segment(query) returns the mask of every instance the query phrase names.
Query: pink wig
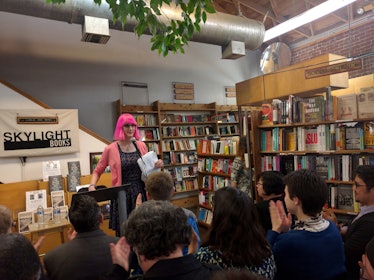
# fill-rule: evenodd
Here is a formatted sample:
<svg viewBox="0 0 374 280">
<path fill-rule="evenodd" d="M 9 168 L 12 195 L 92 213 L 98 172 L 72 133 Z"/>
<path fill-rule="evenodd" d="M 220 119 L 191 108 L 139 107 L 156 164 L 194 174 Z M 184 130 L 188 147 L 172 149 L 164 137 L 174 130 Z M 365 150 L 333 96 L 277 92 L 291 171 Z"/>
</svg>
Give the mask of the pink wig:
<svg viewBox="0 0 374 280">
<path fill-rule="evenodd" d="M 126 138 L 126 136 L 123 130 L 124 125 L 129 124 L 135 125 L 135 129 L 133 137 L 135 137 L 138 141 L 140 137 L 140 136 L 137 123 L 134 117 L 130 114 L 124 113 L 126 114 L 121 114 L 117 121 L 117 122 L 113 138 L 115 139 L 113 140 L 125 140 Z"/>
</svg>

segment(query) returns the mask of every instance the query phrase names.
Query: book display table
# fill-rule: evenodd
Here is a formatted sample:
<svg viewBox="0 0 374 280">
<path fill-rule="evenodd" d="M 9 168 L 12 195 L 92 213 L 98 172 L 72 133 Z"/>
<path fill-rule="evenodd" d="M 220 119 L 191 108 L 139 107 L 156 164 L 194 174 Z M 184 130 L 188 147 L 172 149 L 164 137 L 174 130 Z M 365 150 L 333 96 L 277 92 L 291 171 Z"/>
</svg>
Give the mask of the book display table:
<svg viewBox="0 0 374 280">
<path fill-rule="evenodd" d="M 62 220 L 61 222 L 57 223 L 49 223 L 41 225 L 36 224 L 38 223 L 30 224 L 29 227 L 29 232 L 31 236 L 31 241 L 33 242 L 37 240 L 37 238 L 48 233 L 54 232 L 58 232 L 60 233 L 61 243 L 65 242 L 64 234 L 64 230 L 68 228 L 71 224 L 66 220 Z"/>
</svg>

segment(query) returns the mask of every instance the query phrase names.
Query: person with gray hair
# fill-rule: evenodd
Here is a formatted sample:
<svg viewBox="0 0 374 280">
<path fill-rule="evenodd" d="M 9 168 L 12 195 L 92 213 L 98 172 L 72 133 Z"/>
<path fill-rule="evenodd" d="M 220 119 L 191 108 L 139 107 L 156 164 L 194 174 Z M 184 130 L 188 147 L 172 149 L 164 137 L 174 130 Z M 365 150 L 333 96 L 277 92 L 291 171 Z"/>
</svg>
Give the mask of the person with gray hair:
<svg viewBox="0 0 374 280">
<path fill-rule="evenodd" d="M 9 233 L 11 232 L 12 218 L 11 212 L 9 208 L 3 205 L 0 205 L 0 234 L 4 234 Z"/>
<path fill-rule="evenodd" d="M 143 270 L 144 274 L 134 279 L 146 279 L 151 278 L 155 280 L 159 279 L 166 280 L 170 279 L 189 280 L 208 280 L 220 267 L 213 265 L 205 265 L 196 260 L 193 255 L 189 255 L 183 256 L 183 247 L 189 244 L 192 236 L 192 229 L 187 220 L 187 216 L 181 208 L 175 206 L 168 201 L 158 201 L 152 200 L 143 203 L 132 212 L 124 225 L 124 235 L 117 244 L 111 244 L 111 250 L 113 263 L 117 265 L 114 271 L 109 275 L 107 279 L 127 279 L 130 273 L 129 268 L 131 250 L 137 255 L 141 269 Z"/>
</svg>

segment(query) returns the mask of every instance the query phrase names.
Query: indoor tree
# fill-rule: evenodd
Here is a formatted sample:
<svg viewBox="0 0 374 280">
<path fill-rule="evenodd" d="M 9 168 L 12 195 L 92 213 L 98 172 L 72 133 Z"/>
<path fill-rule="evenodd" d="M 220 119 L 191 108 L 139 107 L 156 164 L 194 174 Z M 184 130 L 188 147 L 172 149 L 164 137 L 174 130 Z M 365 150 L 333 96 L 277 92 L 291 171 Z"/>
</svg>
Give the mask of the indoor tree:
<svg viewBox="0 0 374 280">
<path fill-rule="evenodd" d="M 214 13 L 215 11 L 212 0 L 191 0 L 187 1 L 177 0 L 149 0 L 145 1 L 141 0 L 104 0 L 108 3 L 113 15 L 113 21 L 120 21 L 124 27 L 126 23 L 127 18 L 131 17 L 135 18 L 137 22 L 133 30 L 139 37 L 147 32 L 151 34 L 152 51 L 158 49 L 158 53 L 167 56 L 170 51 L 174 53 L 179 52 L 184 53 L 183 46 L 188 44 L 188 41 L 192 38 L 194 31 L 200 31 L 200 22 L 206 23 L 207 13 Z M 167 23 L 160 21 L 159 17 L 162 13 L 161 9 L 163 5 L 174 5 L 181 8 L 181 19 L 170 19 Z M 45 0 L 49 3 L 54 3 L 63 4 L 66 0 Z M 102 0 L 91 0 L 96 4 L 101 5 Z"/>
</svg>

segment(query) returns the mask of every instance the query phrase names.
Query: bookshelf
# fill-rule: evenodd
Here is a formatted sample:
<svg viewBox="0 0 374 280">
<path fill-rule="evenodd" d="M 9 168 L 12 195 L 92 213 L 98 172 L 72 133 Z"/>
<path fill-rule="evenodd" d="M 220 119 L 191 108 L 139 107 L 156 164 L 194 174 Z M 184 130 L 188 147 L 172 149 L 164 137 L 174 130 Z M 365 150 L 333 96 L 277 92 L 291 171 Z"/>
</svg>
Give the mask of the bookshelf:
<svg viewBox="0 0 374 280">
<path fill-rule="evenodd" d="M 199 205 L 197 214 L 198 222 L 201 225 L 207 227 L 211 224 L 212 216 L 212 208 L 214 200 L 214 192 L 220 188 L 230 185 L 231 169 L 236 154 L 238 142 L 232 139 L 228 139 L 220 138 L 223 140 L 211 140 L 203 139 L 199 140 L 197 148 L 198 152 L 197 156 L 198 160 L 197 170 L 198 174 L 199 198 Z"/>
<path fill-rule="evenodd" d="M 295 104 L 291 104 L 289 118 L 285 123 L 262 124 L 260 118 L 255 125 L 253 134 L 257 137 L 254 141 L 259 143 L 259 149 L 253 154 L 254 162 L 258 162 L 254 169 L 255 174 L 268 170 L 278 170 L 285 174 L 294 170 L 305 169 L 315 170 L 318 174 L 326 180 L 330 190 L 330 194 L 327 207 L 340 215 L 354 215 L 358 213 L 359 207 L 354 198 L 354 193 L 352 189 L 354 177 L 354 171 L 358 165 L 374 165 L 374 150 L 371 144 L 374 137 L 374 131 L 371 127 L 374 122 L 374 118 L 358 118 L 339 120 L 337 116 L 337 102 L 334 102 L 333 119 L 323 110 L 311 119 L 303 117 L 297 118 L 293 115 L 296 111 L 291 108 Z M 325 96 L 324 103 L 321 108 L 327 108 Z M 316 105 L 305 104 L 311 107 Z"/>
<path fill-rule="evenodd" d="M 138 122 L 139 128 L 144 136 L 143 140 L 147 145 L 149 150 L 154 150 L 164 162 L 164 171 L 169 172 L 174 179 L 176 193 L 192 192 L 193 195 L 197 195 L 198 186 L 197 177 L 197 151 L 196 146 L 199 139 L 205 139 L 210 136 L 219 134 L 228 138 L 236 137 L 240 134 L 239 130 L 238 107 L 231 105 L 217 105 L 215 102 L 206 104 L 186 104 L 164 103 L 156 101 L 149 105 L 124 105 L 118 100 L 117 102 L 118 114 L 125 113 L 129 113 L 133 115 Z"/>
</svg>

